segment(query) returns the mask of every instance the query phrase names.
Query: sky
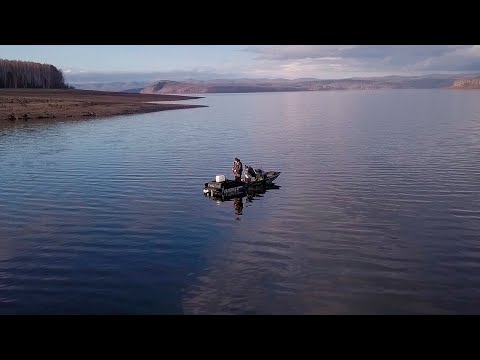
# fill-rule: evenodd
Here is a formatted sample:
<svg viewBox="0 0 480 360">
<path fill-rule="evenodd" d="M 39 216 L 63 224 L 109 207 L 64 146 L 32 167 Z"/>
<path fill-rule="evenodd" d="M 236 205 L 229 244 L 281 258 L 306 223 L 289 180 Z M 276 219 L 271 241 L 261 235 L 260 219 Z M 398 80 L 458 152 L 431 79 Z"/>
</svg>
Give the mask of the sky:
<svg viewBox="0 0 480 360">
<path fill-rule="evenodd" d="M 227 78 L 282 78 L 289 79 L 306 78 L 329 79 L 394 75 L 414 75 L 452 73 L 480 73 L 480 45 L 242 45 L 88 45 L 0 45 L 0 59 L 21 60 L 52 64 L 63 71 L 67 81 L 76 82 L 140 81 L 197 79 L 201 80 Z"/>
</svg>

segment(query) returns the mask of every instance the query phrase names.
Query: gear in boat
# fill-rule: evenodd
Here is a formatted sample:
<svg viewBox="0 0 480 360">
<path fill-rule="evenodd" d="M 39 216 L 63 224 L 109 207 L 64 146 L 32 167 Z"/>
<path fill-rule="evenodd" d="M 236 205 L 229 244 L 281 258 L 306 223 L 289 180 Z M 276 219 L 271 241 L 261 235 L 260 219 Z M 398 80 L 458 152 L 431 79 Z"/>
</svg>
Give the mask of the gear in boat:
<svg viewBox="0 0 480 360">
<path fill-rule="evenodd" d="M 245 166 L 245 172 L 239 179 L 238 177 L 234 180 L 226 179 L 226 175 L 217 175 L 215 180 L 205 183 L 205 187 L 203 191 L 206 196 L 215 197 L 220 197 L 222 198 L 245 194 L 250 191 L 255 191 L 255 189 L 260 189 L 273 184 L 273 182 L 282 172 L 271 171 L 265 172 L 260 169 L 254 169 L 249 166 Z"/>
</svg>

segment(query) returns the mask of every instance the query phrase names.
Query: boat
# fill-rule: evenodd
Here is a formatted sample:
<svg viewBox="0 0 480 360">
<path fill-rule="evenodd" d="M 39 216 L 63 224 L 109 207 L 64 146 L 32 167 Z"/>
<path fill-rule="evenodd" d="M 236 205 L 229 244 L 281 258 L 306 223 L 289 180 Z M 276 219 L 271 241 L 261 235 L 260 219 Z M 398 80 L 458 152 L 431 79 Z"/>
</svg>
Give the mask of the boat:
<svg viewBox="0 0 480 360">
<path fill-rule="evenodd" d="M 272 185 L 281 173 L 276 171 L 269 171 L 265 172 L 260 169 L 254 169 L 249 166 L 245 166 L 245 170 L 240 180 L 228 180 L 225 175 L 217 175 L 215 179 L 206 183 L 203 192 L 206 196 L 222 198 L 231 197 L 246 194 L 252 191 L 254 192 Z"/>
</svg>

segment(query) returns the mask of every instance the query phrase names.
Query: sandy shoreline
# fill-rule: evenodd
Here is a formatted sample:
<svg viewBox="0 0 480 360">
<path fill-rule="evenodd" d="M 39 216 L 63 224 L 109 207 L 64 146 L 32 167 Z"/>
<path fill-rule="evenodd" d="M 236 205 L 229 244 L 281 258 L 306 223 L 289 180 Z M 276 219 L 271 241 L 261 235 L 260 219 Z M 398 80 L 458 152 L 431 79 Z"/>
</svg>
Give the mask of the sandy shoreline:
<svg viewBox="0 0 480 360">
<path fill-rule="evenodd" d="M 93 117 L 100 117 L 153 112 L 167 110 L 203 107 L 205 105 L 196 105 L 173 103 L 154 104 L 147 102 L 158 101 L 181 101 L 202 98 L 193 96 L 161 95 L 140 94 L 79 90 L 33 89 L 0 89 L 0 122 L 34 121 L 38 119 L 66 120 Z"/>
</svg>

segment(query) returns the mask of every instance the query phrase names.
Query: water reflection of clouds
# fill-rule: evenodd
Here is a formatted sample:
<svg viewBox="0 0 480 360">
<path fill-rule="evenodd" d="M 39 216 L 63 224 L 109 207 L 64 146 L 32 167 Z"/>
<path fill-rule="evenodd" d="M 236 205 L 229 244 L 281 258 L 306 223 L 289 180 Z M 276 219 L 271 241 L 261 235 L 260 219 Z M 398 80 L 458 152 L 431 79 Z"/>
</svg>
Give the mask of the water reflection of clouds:
<svg viewBox="0 0 480 360">
<path fill-rule="evenodd" d="M 20 275 L 31 276 L 28 290 L 35 292 L 48 285 L 55 291 L 65 291 L 99 309 L 178 311 L 178 300 L 186 313 L 320 313 L 431 312 L 443 309 L 473 309 L 479 279 L 474 269 L 479 252 L 475 236 L 478 199 L 475 183 L 478 177 L 470 157 L 478 148 L 478 122 L 466 112 L 445 111 L 453 120 L 443 117 L 440 96 L 431 119 L 424 118 L 430 106 L 414 93 L 391 92 L 344 92 L 222 96 L 222 100 L 201 112 L 168 112 L 71 125 L 57 124 L 45 132 L 24 129 L 0 138 L 3 191 L 0 209 L 12 216 L 0 218 L 0 242 L 4 278 L 34 267 L 38 272 Z M 280 189 L 253 201 L 228 201 L 218 205 L 203 198 L 202 185 L 217 173 L 229 173 L 235 155 L 247 164 L 281 172 Z M 389 102 L 409 103 L 404 96 L 417 97 L 425 110 L 412 112 L 420 117 L 405 118 L 398 105 L 389 108 Z M 76 280 L 67 285 L 48 282 L 49 263 L 71 270 L 64 273 Z M 58 294 L 43 300 L 43 304 L 59 301 Z M 413 138 L 403 126 L 419 130 Z"/>
<path fill-rule="evenodd" d="M 400 224 L 395 221 L 395 214 L 382 207 L 382 198 L 363 180 L 370 177 L 371 161 L 363 156 L 380 149 L 378 144 L 369 144 L 365 124 L 372 115 L 372 103 L 367 106 L 354 96 L 343 95 L 337 98 L 326 95 L 324 104 L 318 107 L 319 118 L 304 117 L 295 100 L 293 107 L 283 102 L 284 108 L 276 115 L 283 118 L 278 122 L 284 124 L 287 117 L 296 120 L 281 128 L 273 128 L 269 136 L 265 136 L 265 123 L 252 123 L 252 137 L 256 136 L 257 149 L 275 148 L 277 156 L 271 161 L 279 163 L 279 157 L 288 159 L 290 173 L 283 178 L 284 194 L 276 198 L 282 205 L 275 208 L 285 210 L 280 214 L 271 214 L 228 235 L 231 240 L 228 252 L 221 255 L 217 254 L 210 260 L 209 271 L 199 276 L 198 281 L 187 293 L 184 300 L 184 311 L 194 313 L 247 313 L 255 311 L 263 313 L 297 312 L 302 313 L 377 313 L 399 311 L 441 311 L 431 301 L 430 289 L 417 290 L 417 299 L 413 299 L 408 289 L 422 284 L 413 274 L 420 269 L 422 256 L 416 252 L 417 246 L 411 247 L 399 240 Z M 316 143 L 313 136 L 320 128 L 323 132 L 322 143 Z M 363 289 L 384 288 L 384 295 L 374 294 Z M 292 147 L 289 140 L 300 137 L 305 141 Z M 308 189 L 301 186 L 301 181 L 308 183 Z"/>
</svg>

